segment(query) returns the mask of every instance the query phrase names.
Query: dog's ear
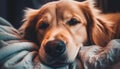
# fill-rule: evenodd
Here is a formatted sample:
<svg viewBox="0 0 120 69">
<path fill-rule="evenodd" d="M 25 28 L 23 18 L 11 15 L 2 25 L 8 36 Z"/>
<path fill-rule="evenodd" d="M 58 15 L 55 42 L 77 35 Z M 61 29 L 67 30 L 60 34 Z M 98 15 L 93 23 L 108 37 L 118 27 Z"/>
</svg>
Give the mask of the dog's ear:
<svg viewBox="0 0 120 69">
<path fill-rule="evenodd" d="M 23 38 L 31 41 L 36 42 L 36 37 L 35 24 L 36 26 L 38 16 L 37 15 L 39 11 L 37 10 L 32 9 L 28 8 L 29 9 L 25 10 L 25 14 L 24 18 L 23 22 L 24 21 L 23 25 L 21 26 L 19 30 L 21 31 Z"/>
<path fill-rule="evenodd" d="M 87 21 L 87 27 L 88 41 L 90 44 L 94 44 L 102 46 L 105 46 L 108 42 L 108 40 L 109 42 L 112 37 L 113 31 L 111 28 L 110 29 L 106 23 L 107 22 L 109 21 L 104 20 L 106 21 L 104 21 L 98 17 L 100 16 L 96 15 L 98 14 L 93 11 L 92 12 L 92 8 L 90 8 L 89 4 L 86 0 L 86 2 L 83 2 L 83 7 L 82 8 L 83 14 L 84 14 Z"/>
<path fill-rule="evenodd" d="M 105 47 L 107 44 L 113 37 L 112 35 L 114 34 L 114 31 L 109 27 L 108 26 L 107 24 L 108 24 L 110 24 L 110 22 L 106 21 L 104 21 L 98 18 L 94 18 L 93 21 L 94 25 L 93 23 L 93 27 L 92 25 L 90 29 L 92 29 L 88 32 L 91 34 L 91 39 L 94 43 L 103 47 Z M 106 22 L 108 22 L 108 23 L 106 24 Z"/>
</svg>

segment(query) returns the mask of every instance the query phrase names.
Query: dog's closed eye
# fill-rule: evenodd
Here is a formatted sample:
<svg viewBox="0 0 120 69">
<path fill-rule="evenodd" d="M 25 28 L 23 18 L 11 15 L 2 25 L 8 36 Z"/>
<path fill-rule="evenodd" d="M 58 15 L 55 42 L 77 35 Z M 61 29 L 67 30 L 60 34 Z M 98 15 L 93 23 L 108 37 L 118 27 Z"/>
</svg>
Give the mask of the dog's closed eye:
<svg viewBox="0 0 120 69">
<path fill-rule="evenodd" d="M 40 27 L 39 25 L 39 29 L 45 30 L 46 29 L 50 26 L 49 25 L 47 22 L 41 22 Z"/>
<path fill-rule="evenodd" d="M 73 26 L 81 22 L 79 21 L 75 18 L 71 18 L 67 23 L 68 25 Z"/>
</svg>

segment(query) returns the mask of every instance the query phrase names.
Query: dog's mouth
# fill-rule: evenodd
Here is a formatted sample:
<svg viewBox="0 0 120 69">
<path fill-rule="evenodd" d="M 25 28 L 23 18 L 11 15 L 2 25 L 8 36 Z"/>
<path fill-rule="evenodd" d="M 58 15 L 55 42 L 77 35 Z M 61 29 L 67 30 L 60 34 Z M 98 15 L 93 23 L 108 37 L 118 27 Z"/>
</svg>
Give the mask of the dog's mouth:
<svg viewBox="0 0 120 69">
<path fill-rule="evenodd" d="M 69 62 L 67 62 L 67 58 L 63 57 L 53 58 L 46 58 L 42 59 L 40 56 L 40 61 L 47 66 L 53 67 L 57 68 L 55 67 L 61 67 L 65 66 L 69 64 Z"/>
<path fill-rule="evenodd" d="M 53 63 L 51 66 L 54 67 L 61 67 L 67 65 L 69 63 L 58 62 Z"/>
<path fill-rule="evenodd" d="M 60 40 L 56 39 L 58 40 L 52 40 L 47 42 L 44 47 L 45 48 L 41 49 L 41 52 L 45 51 L 44 52 L 43 56 L 41 53 L 40 56 L 42 60 L 40 60 L 44 62 L 43 63 L 45 62 L 47 65 L 55 67 L 67 65 L 66 64 L 67 57 L 66 54 L 67 56 L 66 51 L 66 43 L 65 45 L 64 41 Z"/>
</svg>

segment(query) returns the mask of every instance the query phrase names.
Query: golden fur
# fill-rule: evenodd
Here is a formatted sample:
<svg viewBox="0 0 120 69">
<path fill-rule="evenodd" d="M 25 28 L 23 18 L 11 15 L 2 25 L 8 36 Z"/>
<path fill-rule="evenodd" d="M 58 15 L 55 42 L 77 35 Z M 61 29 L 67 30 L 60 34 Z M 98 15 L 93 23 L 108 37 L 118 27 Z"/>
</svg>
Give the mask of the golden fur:
<svg viewBox="0 0 120 69">
<path fill-rule="evenodd" d="M 94 44 L 105 47 L 104 46 L 111 40 L 114 39 L 119 39 L 120 37 L 120 13 L 115 13 L 107 14 L 94 12 L 87 2 L 80 2 L 69 0 L 65 0 L 60 1 L 57 1 L 48 3 L 43 6 L 39 9 L 35 10 L 31 9 L 28 9 L 26 12 L 25 18 L 25 22 L 20 29 L 23 30 L 23 34 L 24 38 L 34 42 L 38 44 L 40 47 L 39 54 L 41 58 L 46 64 L 51 65 L 55 63 L 55 61 L 57 61 L 63 63 L 70 63 L 74 61 L 78 51 L 79 51 L 79 48 L 85 44 Z M 51 60 L 47 55 L 44 50 L 44 46 L 49 40 L 59 39 L 65 42 L 67 50 L 64 56 L 61 57 L 64 57 L 64 61 L 60 59 L 59 60 Z M 80 22 L 79 23 L 74 25 L 70 25 L 66 22 L 71 21 L 69 20 L 73 18 Z M 45 22 L 49 24 L 49 25 L 50 26 L 45 29 L 41 29 L 39 28 L 42 23 L 44 23 Z"/>
</svg>

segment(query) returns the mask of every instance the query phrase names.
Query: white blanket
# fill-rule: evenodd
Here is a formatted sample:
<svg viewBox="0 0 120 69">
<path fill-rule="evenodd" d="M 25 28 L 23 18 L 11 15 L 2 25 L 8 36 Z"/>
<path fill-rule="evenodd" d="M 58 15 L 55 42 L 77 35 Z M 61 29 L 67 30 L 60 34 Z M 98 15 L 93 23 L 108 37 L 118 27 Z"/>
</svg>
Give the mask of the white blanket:
<svg viewBox="0 0 120 69">
<path fill-rule="evenodd" d="M 39 59 L 39 57 L 38 53 L 39 47 L 33 43 L 31 42 L 26 41 L 28 40 L 23 40 L 20 35 L 19 31 L 14 28 L 13 27 L 10 23 L 5 20 L 1 18 L 0 19 L 0 69 L 120 69 L 120 39 L 117 39 L 110 41 L 106 48 L 102 48 L 100 47 L 95 45 L 91 46 L 86 46 L 82 47 L 77 56 L 75 62 L 74 62 L 71 64 L 67 65 L 63 67 L 56 68 L 52 68 L 42 64 Z"/>
</svg>

